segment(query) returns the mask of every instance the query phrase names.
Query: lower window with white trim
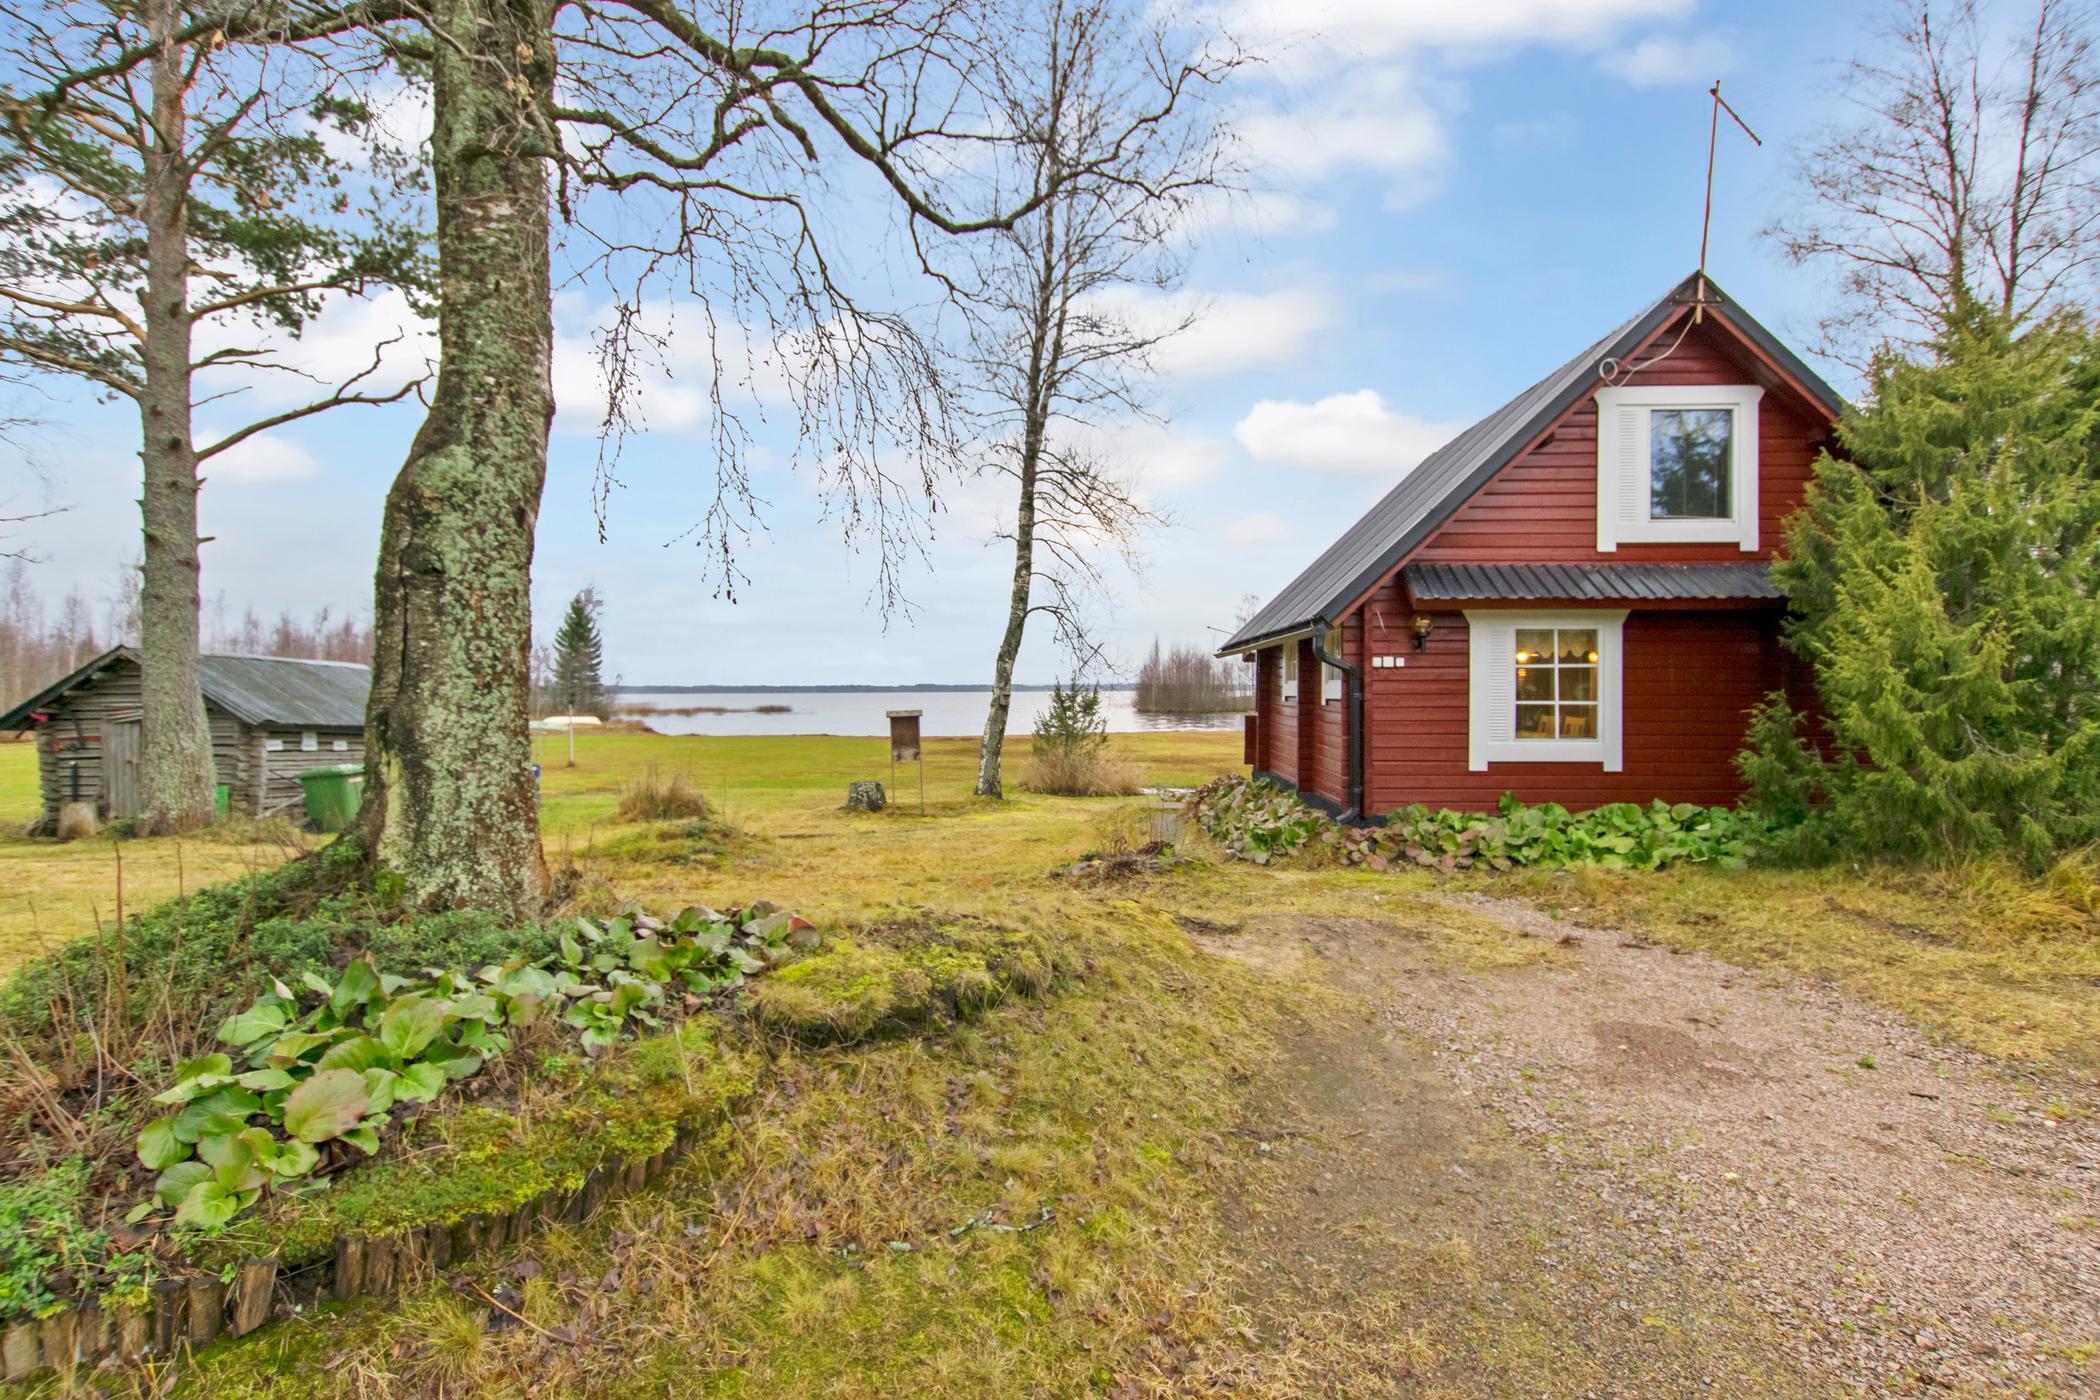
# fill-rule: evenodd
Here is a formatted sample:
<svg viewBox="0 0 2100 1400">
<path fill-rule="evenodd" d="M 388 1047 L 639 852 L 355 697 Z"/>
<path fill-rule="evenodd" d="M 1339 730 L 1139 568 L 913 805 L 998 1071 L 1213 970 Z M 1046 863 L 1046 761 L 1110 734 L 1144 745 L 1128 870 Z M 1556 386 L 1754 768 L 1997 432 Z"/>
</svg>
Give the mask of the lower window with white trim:
<svg viewBox="0 0 2100 1400">
<path fill-rule="evenodd" d="M 1519 612 L 1496 610 L 1467 611 L 1469 635 L 1469 768 L 1485 772 L 1492 762 L 1596 762 L 1606 771 L 1622 771 L 1623 635 L 1624 611 Z"/>
</svg>

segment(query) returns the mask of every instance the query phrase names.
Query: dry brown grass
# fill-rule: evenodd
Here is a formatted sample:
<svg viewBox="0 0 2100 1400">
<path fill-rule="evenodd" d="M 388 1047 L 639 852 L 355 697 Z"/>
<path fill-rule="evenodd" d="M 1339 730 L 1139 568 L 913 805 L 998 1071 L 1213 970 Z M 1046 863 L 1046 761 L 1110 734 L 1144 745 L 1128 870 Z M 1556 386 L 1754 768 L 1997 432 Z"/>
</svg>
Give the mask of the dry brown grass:
<svg viewBox="0 0 2100 1400">
<path fill-rule="evenodd" d="M 1640 874 L 1589 869 L 1571 872 L 1532 872 L 1483 880 L 1482 886 L 1512 892 L 1593 926 L 1630 928 L 1677 946 L 1697 948 L 1743 966 L 1773 966 L 1824 979 L 1994 1056 L 2092 1073 L 2100 1072 L 2100 927 L 2091 868 L 2084 860 L 2068 860 L 2040 882 L 2000 863 L 1973 862 L 1946 869 L 1882 867 L 1731 871 L 1698 866 Z"/>
<path fill-rule="evenodd" d="M 1142 786 L 1138 766 L 1123 760 L 1104 749 L 1036 753 L 1023 761 L 1016 784 L 1023 791 L 1048 795 L 1087 797 L 1127 796 L 1136 794 Z"/>
<path fill-rule="evenodd" d="M 664 775 L 652 764 L 642 774 L 623 785 L 614 820 L 633 822 L 704 818 L 712 816 L 713 806 L 687 773 L 680 771 Z"/>
</svg>

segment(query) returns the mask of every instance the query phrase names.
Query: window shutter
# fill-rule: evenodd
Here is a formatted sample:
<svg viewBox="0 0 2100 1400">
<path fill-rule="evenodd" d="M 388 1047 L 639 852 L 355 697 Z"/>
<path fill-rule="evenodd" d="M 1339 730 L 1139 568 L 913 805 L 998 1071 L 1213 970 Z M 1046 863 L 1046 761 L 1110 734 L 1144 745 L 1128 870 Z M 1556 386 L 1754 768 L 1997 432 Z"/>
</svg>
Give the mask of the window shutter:
<svg viewBox="0 0 2100 1400">
<path fill-rule="evenodd" d="M 1612 424 L 1611 444 L 1613 456 L 1612 497 L 1614 518 L 1610 543 L 1599 548 L 1615 551 L 1619 539 L 1629 532 L 1628 527 L 1636 531 L 1648 517 L 1647 474 L 1643 460 L 1646 449 L 1648 408 L 1618 404 L 1611 410 Z"/>
<path fill-rule="evenodd" d="M 1752 397 L 1746 406 L 1737 408 L 1734 421 L 1732 475 L 1734 513 L 1740 528 L 1739 548 L 1744 552 L 1755 552 L 1759 546 L 1759 480 L 1759 434 L 1760 428 L 1759 397 Z"/>
<path fill-rule="evenodd" d="M 1514 624 L 1476 612 L 1468 614 L 1469 640 L 1469 768 L 1473 771 L 1487 771 L 1490 746 L 1511 741 L 1514 735 Z"/>
</svg>

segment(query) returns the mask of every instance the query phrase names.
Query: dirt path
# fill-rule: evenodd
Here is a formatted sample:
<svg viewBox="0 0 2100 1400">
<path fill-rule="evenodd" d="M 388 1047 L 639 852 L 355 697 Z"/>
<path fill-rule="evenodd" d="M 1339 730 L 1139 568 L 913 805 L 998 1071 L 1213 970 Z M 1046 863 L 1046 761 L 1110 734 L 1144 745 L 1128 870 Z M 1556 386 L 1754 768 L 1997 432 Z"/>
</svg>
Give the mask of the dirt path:
<svg viewBox="0 0 2100 1400">
<path fill-rule="evenodd" d="M 1265 1096 L 1263 1120 L 1245 1125 L 1249 1184 L 1227 1216 L 1250 1273 L 1246 1300 L 1260 1325 L 1248 1382 L 1286 1393 L 1448 1395 L 2100 1394 L 2100 1132 L 2089 1112 L 2022 1089 L 1979 1057 L 1932 1044 L 1913 1027 L 1795 979 L 1753 973 L 1602 930 L 1572 930 L 1523 905 L 1466 898 L 1442 912 L 1549 954 L 1531 965 L 1480 971 L 1455 966 L 1433 931 L 1437 909 L 1417 914 L 1429 933 L 1374 921 L 1274 919 L 1196 935 L 1206 948 L 1285 978 L 1322 977 L 1349 1010 L 1312 1014 Z"/>
</svg>

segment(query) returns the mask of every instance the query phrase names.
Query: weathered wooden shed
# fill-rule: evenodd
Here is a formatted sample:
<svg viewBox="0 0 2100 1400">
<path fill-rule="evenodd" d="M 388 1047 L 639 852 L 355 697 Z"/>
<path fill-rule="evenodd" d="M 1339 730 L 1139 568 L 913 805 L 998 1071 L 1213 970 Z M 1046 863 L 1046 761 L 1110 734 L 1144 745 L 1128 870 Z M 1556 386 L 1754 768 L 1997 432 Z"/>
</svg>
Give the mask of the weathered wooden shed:
<svg viewBox="0 0 2100 1400">
<path fill-rule="evenodd" d="M 304 795 L 297 776 L 316 766 L 362 760 L 364 715 L 370 684 L 369 668 L 358 664 L 268 657 L 207 654 L 200 659 L 203 699 L 211 731 L 218 781 L 229 788 L 228 810 L 233 815 L 264 816 L 301 807 Z M 138 765 L 142 713 L 140 659 L 136 649 L 120 645 L 0 717 L 0 731 L 33 729 L 38 749 L 44 829 L 54 829 L 62 802 L 90 801 L 107 820 L 136 816 L 139 809 Z"/>
</svg>

